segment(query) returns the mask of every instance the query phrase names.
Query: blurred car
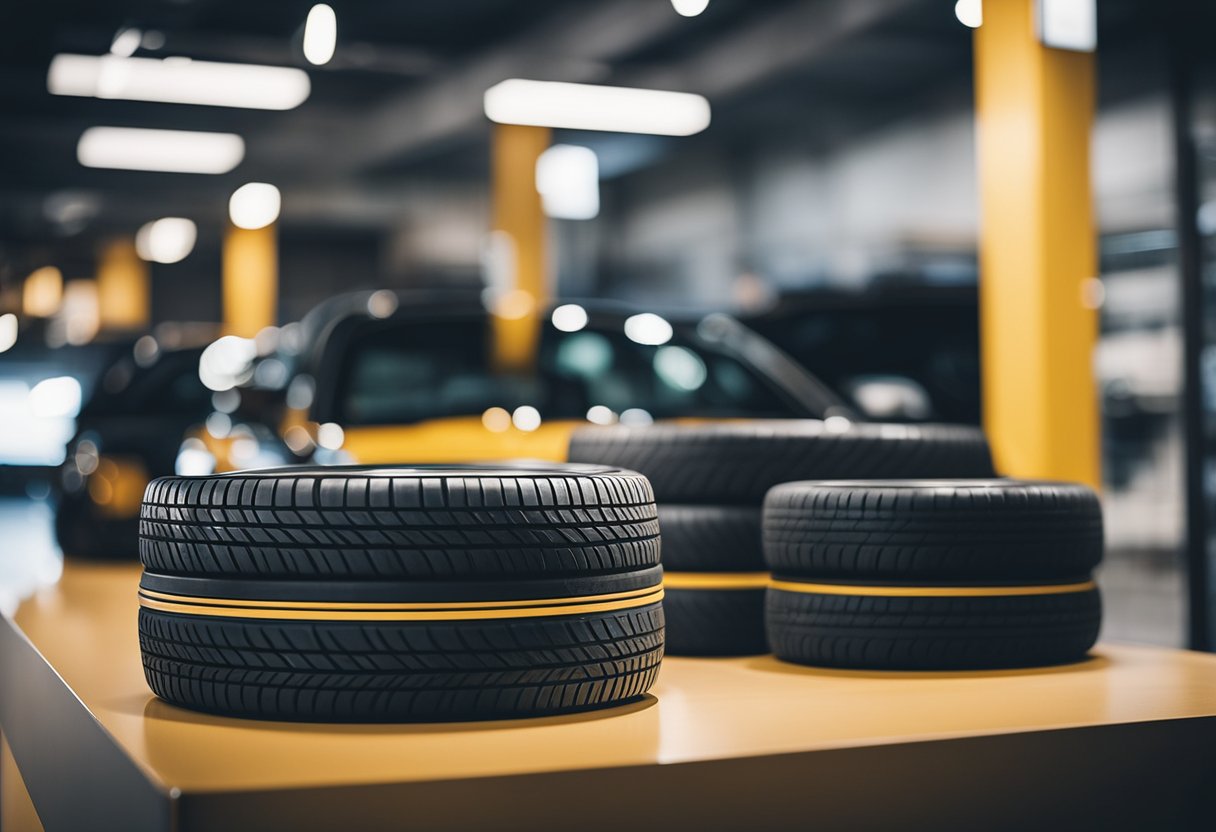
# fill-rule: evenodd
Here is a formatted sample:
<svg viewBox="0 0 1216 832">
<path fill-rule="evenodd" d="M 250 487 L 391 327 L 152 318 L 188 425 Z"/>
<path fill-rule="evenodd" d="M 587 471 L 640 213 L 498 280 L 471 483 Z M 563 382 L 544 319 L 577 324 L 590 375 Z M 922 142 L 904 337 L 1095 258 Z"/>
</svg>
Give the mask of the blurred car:
<svg viewBox="0 0 1216 832">
<path fill-rule="evenodd" d="M 106 366 L 77 419 L 77 430 L 67 445 L 66 458 L 60 470 L 55 530 L 60 547 L 68 554 L 100 557 L 129 556 L 136 550 L 139 506 L 146 484 L 156 476 L 173 473 L 183 434 L 204 418 L 212 408 L 211 393 L 199 380 L 198 365 L 202 350 L 201 337 L 160 339 L 148 334 L 126 347 Z"/>
<path fill-rule="evenodd" d="M 280 360 L 291 365 L 279 431 L 294 454 L 317 461 L 371 463 L 460 461 L 518 458 L 565 460 L 570 432 L 585 424 L 640 424 L 671 419 L 851 416 L 851 412 L 835 394 L 768 342 L 727 316 L 667 317 L 608 303 L 565 303 L 545 311 L 534 356 L 525 366 L 509 367 L 496 362 L 496 323 L 477 295 L 435 292 L 390 292 L 383 290 L 340 296 L 322 305 L 301 322 L 297 338 L 303 348 Z M 234 467 L 222 448 L 214 447 L 216 470 Z"/>
<path fill-rule="evenodd" d="M 769 310 L 743 318 L 745 323 L 789 354 L 855 405 L 866 417 L 884 421 L 935 421 L 968 424 L 980 423 L 979 312 L 977 286 L 897 285 L 881 285 L 862 291 L 825 290 L 786 294 Z"/>
</svg>

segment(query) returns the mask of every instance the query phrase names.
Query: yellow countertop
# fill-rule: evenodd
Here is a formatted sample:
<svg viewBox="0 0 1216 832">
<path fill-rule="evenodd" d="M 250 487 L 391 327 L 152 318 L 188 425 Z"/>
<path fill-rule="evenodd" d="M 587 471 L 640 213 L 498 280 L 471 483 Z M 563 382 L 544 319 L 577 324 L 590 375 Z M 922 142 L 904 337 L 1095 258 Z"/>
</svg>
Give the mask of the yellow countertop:
<svg viewBox="0 0 1216 832">
<path fill-rule="evenodd" d="M 59 582 L 24 601 L 11 621 L 121 750 L 155 787 L 168 794 L 251 792 L 417 783 L 776 757 L 855 748 L 1216 716 L 1216 656 L 1140 647 L 1102 645 L 1084 663 L 1054 668 L 996 672 L 913 673 L 836 671 L 792 666 L 768 657 L 717 659 L 666 658 L 657 685 L 643 701 L 611 710 L 531 720 L 413 725 L 310 725 L 223 718 L 185 711 L 156 699 L 144 684 L 136 631 L 137 566 L 68 563 Z"/>
</svg>

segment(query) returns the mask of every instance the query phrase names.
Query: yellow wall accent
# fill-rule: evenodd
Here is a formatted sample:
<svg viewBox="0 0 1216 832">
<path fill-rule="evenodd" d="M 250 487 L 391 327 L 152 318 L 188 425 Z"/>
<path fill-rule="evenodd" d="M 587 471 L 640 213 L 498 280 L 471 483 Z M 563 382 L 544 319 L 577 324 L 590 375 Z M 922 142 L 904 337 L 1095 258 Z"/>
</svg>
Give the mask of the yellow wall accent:
<svg viewBox="0 0 1216 832">
<path fill-rule="evenodd" d="M 149 266 L 138 256 L 133 240 L 115 240 L 107 244 L 102 250 L 98 261 L 97 278 L 100 322 L 102 329 L 133 330 L 146 329 L 150 321 L 150 277 Z"/>
<path fill-rule="evenodd" d="M 536 159 L 551 145 L 551 132 L 548 128 L 513 125 L 495 125 L 492 146 L 492 230 L 508 235 L 513 263 L 514 286 L 495 287 L 499 292 L 494 318 L 494 358 L 497 365 L 509 369 L 528 370 L 533 360 L 539 338 L 540 314 L 547 302 L 549 293 L 546 242 L 547 221 L 535 182 Z"/>
<path fill-rule="evenodd" d="M 277 222 L 259 229 L 251 230 L 229 226 L 224 237 L 222 264 L 222 298 L 224 329 L 227 334 L 250 338 L 262 329 L 277 322 L 278 271 Z"/>
<path fill-rule="evenodd" d="M 1097 314 L 1083 302 L 1084 283 L 1098 274 L 1090 176 L 1090 142 L 1094 103 L 1094 56 L 1044 47 L 1036 40 L 1033 0 L 985 0 L 983 25 L 975 31 L 976 110 L 982 227 L 980 237 L 980 293 L 984 420 L 999 471 L 1008 475 L 1065 479 L 1100 485 L 1099 411 L 1091 354 L 1097 337 Z"/>
</svg>

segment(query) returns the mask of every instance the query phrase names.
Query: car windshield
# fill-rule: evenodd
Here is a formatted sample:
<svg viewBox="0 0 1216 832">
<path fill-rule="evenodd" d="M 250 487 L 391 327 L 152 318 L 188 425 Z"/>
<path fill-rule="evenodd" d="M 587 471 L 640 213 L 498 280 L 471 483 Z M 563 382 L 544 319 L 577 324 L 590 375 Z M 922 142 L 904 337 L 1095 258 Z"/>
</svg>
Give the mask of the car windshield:
<svg viewBox="0 0 1216 832">
<path fill-rule="evenodd" d="M 204 416 L 208 409 L 211 393 L 202 383 L 198 374 L 200 350 L 196 349 L 165 350 L 147 366 L 140 366 L 127 351 L 106 367 L 81 415 L 87 418 L 141 415 L 146 416 Z"/>
<path fill-rule="evenodd" d="M 573 333 L 544 326 L 535 373 L 520 373 L 494 367 L 489 358 L 493 351 L 488 320 L 480 319 L 381 322 L 359 330 L 346 344 L 337 394 L 338 418 L 348 425 L 407 423 L 445 417 L 480 415 L 490 408 L 535 407 L 544 419 L 585 419 L 593 408 L 600 409 L 591 415 L 610 418 L 630 410 L 639 420 L 679 417 L 785 417 L 806 415 L 782 395 L 773 381 L 732 355 L 717 351 L 680 329 L 663 345 L 643 345 L 628 338 L 620 326 L 592 325 Z"/>
</svg>

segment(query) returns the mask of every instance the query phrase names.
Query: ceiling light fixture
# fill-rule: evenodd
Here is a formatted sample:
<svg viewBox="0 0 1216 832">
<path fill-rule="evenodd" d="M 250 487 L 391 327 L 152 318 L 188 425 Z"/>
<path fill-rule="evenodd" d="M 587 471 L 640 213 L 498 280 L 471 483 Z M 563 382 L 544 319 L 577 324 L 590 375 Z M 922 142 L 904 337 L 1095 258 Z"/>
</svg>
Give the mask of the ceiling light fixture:
<svg viewBox="0 0 1216 832">
<path fill-rule="evenodd" d="M 705 129 L 710 123 L 710 105 L 704 97 L 695 94 L 656 90 L 519 79 L 508 79 L 488 89 L 484 95 L 484 111 L 489 120 L 500 123 L 550 127 L 555 128 L 681 136 L 692 135 Z"/>
<path fill-rule="evenodd" d="M 535 186 L 541 195 L 544 213 L 554 219 L 587 220 L 597 217 L 600 208 L 598 159 L 594 151 L 587 147 L 575 145 L 557 144 L 546 149 L 537 159 L 535 171 Z"/>
<path fill-rule="evenodd" d="M 147 261 L 165 264 L 177 263 L 190 254 L 197 240 L 197 225 L 189 219 L 176 217 L 165 217 L 146 224 L 137 231 L 135 242 L 137 252 L 141 258 Z"/>
<path fill-rule="evenodd" d="M 254 182 L 243 185 L 232 194 L 229 203 L 229 215 L 233 224 L 241 229 L 255 230 L 268 226 L 278 218 L 281 206 L 281 195 L 277 187 L 271 184 Z"/>
<path fill-rule="evenodd" d="M 314 65 L 323 65 L 330 61 L 334 54 L 336 46 L 337 30 L 336 16 L 334 11 L 328 4 L 319 4 L 312 7 L 306 19 L 303 37 L 303 51 L 307 60 Z"/>
<path fill-rule="evenodd" d="M 309 97 L 310 84 L 307 72 L 297 68 L 200 61 L 180 57 L 156 58 L 135 58 L 111 54 L 98 56 L 59 53 L 52 59 L 47 76 L 47 90 L 56 95 L 77 96 L 272 110 L 287 110 L 299 106 Z"/>
<path fill-rule="evenodd" d="M 94 168 L 211 174 L 224 174 L 235 168 L 243 159 L 245 148 L 242 138 L 236 134 L 136 128 L 93 127 L 85 130 L 78 143 L 77 156 L 81 165 Z"/>
</svg>

